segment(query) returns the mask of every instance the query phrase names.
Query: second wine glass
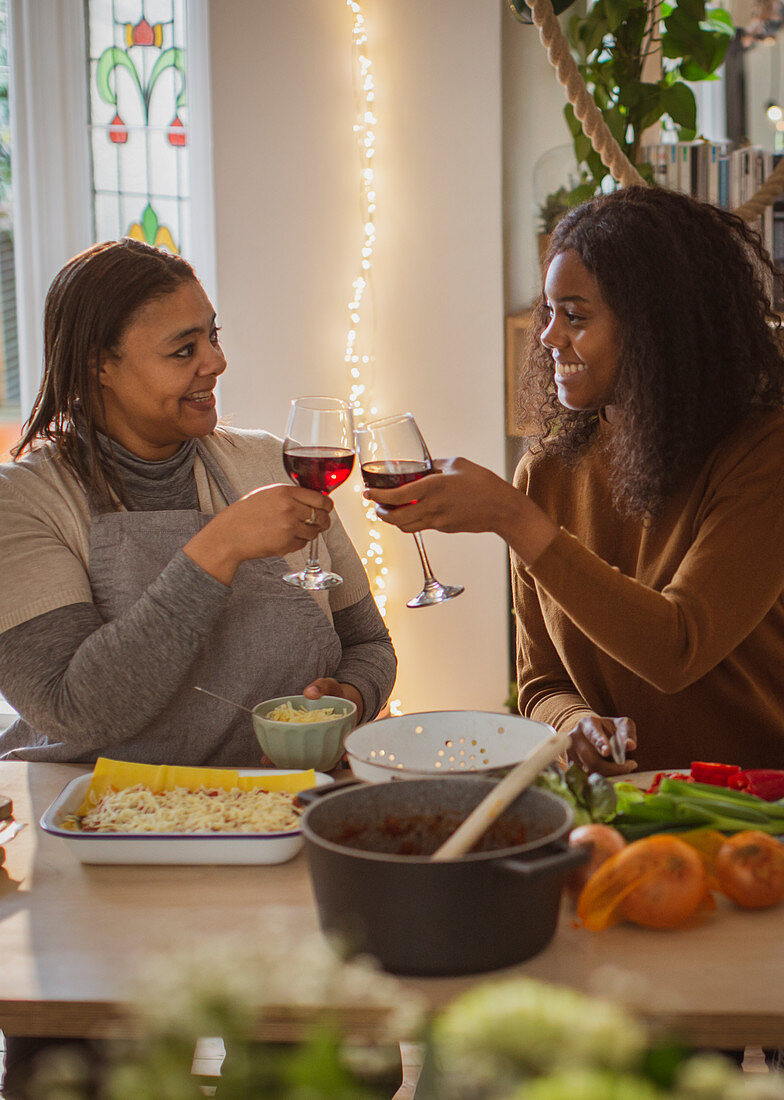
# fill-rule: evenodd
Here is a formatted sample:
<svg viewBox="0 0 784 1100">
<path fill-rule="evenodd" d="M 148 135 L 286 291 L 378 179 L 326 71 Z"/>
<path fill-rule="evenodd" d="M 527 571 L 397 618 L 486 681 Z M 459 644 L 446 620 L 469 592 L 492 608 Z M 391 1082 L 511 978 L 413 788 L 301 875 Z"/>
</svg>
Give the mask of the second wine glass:
<svg viewBox="0 0 784 1100">
<path fill-rule="evenodd" d="M 412 414 L 406 413 L 371 421 L 356 430 L 355 435 L 363 479 L 366 487 L 376 489 L 392 489 L 414 481 L 433 473 L 434 469 L 429 451 Z M 424 574 L 424 586 L 420 593 L 406 603 L 411 608 L 440 604 L 462 593 L 465 587 L 441 584 L 435 577 L 430 566 L 421 533 L 413 532 Z"/>
<path fill-rule="evenodd" d="M 343 483 L 350 475 L 355 459 L 352 411 L 346 402 L 331 397 L 306 397 L 292 400 L 283 448 L 283 464 L 290 478 L 301 487 L 318 491 L 326 495 Z M 295 586 L 309 590 L 320 590 L 334 587 L 342 583 L 343 579 L 339 574 L 325 571 L 317 560 L 317 535 L 311 542 L 305 570 L 284 575 L 283 580 Z"/>
</svg>

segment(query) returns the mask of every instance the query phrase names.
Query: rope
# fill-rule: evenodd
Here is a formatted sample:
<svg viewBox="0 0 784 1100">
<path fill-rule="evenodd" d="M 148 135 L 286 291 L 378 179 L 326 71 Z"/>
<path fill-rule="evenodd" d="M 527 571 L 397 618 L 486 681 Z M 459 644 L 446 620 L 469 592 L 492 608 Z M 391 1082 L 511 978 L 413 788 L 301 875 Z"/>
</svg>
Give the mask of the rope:
<svg viewBox="0 0 784 1100">
<path fill-rule="evenodd" d="M 551 63 L 584 132 L 591 142 L 593 148 L 616 181 L 623 187 L 635 184 L 648 185 L 613 137 L 601 113 L 589 91 L 573 57 L 550 0 L 530 0 L 532 18 Z M 733 212 L 749 222 L 759 216 L 775 201 L 784 189 L 784 156 L 755 194 Z"/>
<path fill-rule="evenodd" d="M 531 7 L 533 21 L 539 32 L 540 39 L 547 50 L 548 59 L 555 69 L 559 81 L 566 91 L 567 97 L 586 135 L 604 164 L 621 186 L 636 184 L 645 185 L 645 181 L 623 151 L 613 136 L 579 72 L 550 0 L 533 0 Z"/>
<path fill-rule="evenodd" d="M 754 195 L 741 206 L 735 209 L 733 212 L 745 220 L 750 221 L 759 216 L 778 198 L 784 188 L 784 158 L 782 158 L 765 181 Z"/>
</svg>

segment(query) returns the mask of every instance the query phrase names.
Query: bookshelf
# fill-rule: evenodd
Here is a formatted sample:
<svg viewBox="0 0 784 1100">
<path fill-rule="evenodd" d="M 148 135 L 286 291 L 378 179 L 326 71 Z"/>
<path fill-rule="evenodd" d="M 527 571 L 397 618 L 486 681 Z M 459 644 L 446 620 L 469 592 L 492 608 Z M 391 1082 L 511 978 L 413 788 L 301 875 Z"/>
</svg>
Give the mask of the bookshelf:
<svg viewBox="0 0 784 1100">
<path fill-rule="evenodd" d="M 516 424 L 515 417 L 520 371 L 527 333 L 531 318 L 531 309 L 525 310 L 507 315 L 505 323 L 505 366 L 506 400 L 506 433 L 508 437 L 523 436 L 527 434 Z"/>
<path fill-rule="evenodd" d="M 754 146 L 733 147 L 728 143 L 694 141 L 675 143 L 662 143 L 643 146 L 641 159 L 651 164 L 654 171 L 654 180 L 658 185 L 688 193 L 699 199 L 733 211 L 753 196 L 779 161 L 782 155 Z M 505 322 L 506 433 L 508 437 L 521 437 L 528 434 L 515 423 L 520 367 L 532 311 L 527 308 L 507 315 Z M 784 193 L 752 224 L 761 234 L 763 242 L 784 282 Z M 775 303 L 784 322 L 784 300 L 781 287 L 778 291 Z"/>
<path fill-rule="evenodd" d="M 760 188 L 779 161 L 781 156 L 761 147 L 748 145 L 735 147 L 725 142 L 694 141 L 690 142 L 648 144 L 641 149 L 641 160 L 652 164 L 654 183 L 672 190 L 678 190 L 726 209 L 734 210 L 746 203 Z M 784 193 L 752 224 L 761 234 L 763 242 L 779 271 L 784 272 Z"/>
</svg>

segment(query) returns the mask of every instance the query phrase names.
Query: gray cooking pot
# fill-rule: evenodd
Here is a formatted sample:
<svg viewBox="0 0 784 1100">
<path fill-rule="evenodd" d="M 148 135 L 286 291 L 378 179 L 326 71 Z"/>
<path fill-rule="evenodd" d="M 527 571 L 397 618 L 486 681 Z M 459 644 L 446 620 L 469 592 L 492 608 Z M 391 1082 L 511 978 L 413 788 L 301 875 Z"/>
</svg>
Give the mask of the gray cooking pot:
<svg viewBox="0 0 784 1100">
<path fill-rule="evenodd" d="M 570 849 L 565 841 L 574 821 L 571 807 L 553 794 L 529 788 L 506 809 L 488 839 L 494 850 L 476 851 L 451 861 L 434 862 L 428 857 L 495 785 L 489 777 L 453 777 L 378 784 L 343 785 L 337 792 L 325 787 L 299 794 L 299 800 L 310 803 L 302 818 L 302 832 L 322 930 L 340 936 L 350 953 L 370 953 L 391 973 L 418 975 L 455 975 L 480 972 L 518 963 L 544 949 L 555 932 L 563 883 L 571 870 L 588 859 L 586 849 Z"/>
</svg>

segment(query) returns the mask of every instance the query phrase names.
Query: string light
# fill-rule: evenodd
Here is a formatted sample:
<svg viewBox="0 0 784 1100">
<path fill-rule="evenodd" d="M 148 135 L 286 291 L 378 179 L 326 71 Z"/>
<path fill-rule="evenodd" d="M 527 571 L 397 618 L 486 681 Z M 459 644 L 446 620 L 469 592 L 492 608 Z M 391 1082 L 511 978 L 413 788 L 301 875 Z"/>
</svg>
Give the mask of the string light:
<svg viewBox="0 0 784 1100">
<path fill-rule="evenodd" d="M 375 301 L 372 274 L 372 265 L 376 235 L 375 219 L 376 201 L 375 173 L 372 162 L 375 152 L 375 129 L 377 121 L 374 111 L 375 89 L 372 61 L 368 55 L 366 23 L 359 0 L 345 0 L 353 16 L 352 37 L 353 88 L 354 93 L 355 119 L 353 126 L 360 162 L 359 183 L 360 187 L 359 200 L 362 234 L 361 256 L 358 273 L 352 284 L 352 295 L 347 305 L 348 323 L 344 356 L 349 376 L 349 402 L 359 423 L 378 412 L 371 398 L 375 364 Z M 382 616 L 386 615 L 386 607 L 384 554 L 381 527 L 372 502 L 363 501 L 368 527 L 368 544 L 361 557 L 368 574 L 372 590 Z M 362 493 L 361 485 L 355 485 L 355 492 Z"/>
<path fill-rule="evenodd" d="M 375 86 L 372 61 L 369 56 L 365 17 L 359 0 L 345 0 L 353 16 L 352 37 L 352 53 L 355 120 L 353 125 L 360 165 L 359 178 L 359 202 L 362 231 L 361 255 L 358 273 L 352 284 L 351 298 L 347 304 L 348 321 L 344 357 L 349 377 L 349 402 L 358 423 L 379 413 L 372 396 L 375 367 L 375 297 L 372 274 L 375 240 L 376 186 L 374 164 L 377 119 L 374 112 Z M 382 528 L 373 503 L 362 498 L 367 524 L 367 545 L 360 557 L 368 575 L 371 589 L 382 617 L 386 618 L 388 569 L 384 562 Z M 400 714 L 400 700 L 391 700 L 390 711 Z M 361 495 L 362 485 L 356 484 L 353 491 Z"/>
</svg>

